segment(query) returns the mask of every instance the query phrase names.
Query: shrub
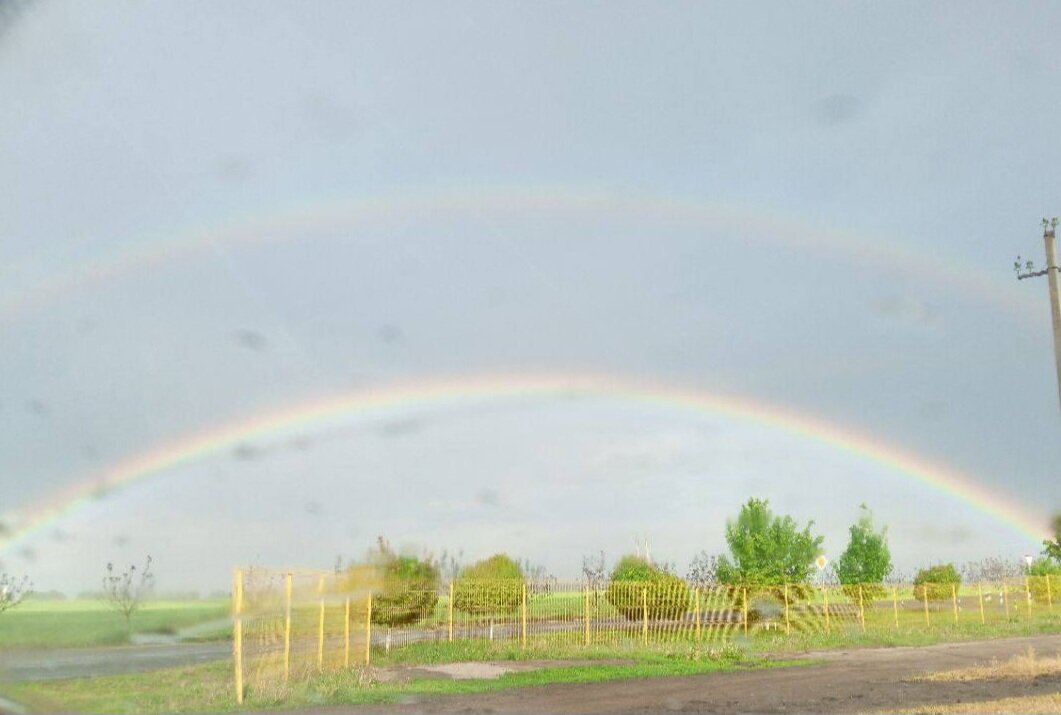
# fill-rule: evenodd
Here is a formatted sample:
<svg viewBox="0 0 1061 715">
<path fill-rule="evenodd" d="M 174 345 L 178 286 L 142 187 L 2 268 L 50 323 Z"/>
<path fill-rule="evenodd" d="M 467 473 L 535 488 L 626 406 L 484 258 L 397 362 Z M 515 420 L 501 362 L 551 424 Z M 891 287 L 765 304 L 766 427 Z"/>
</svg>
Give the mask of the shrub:
<svg viewBox="0 0 1061 715">
<path fill-rule="evenodd" d="M 914 578 L 914 595 L 917 600 L 925 600 L 926 596 L 929 601 L 937 601 L 950 600 L 955 590 L 960 586 L 961 578 L 954 564 L 939 564 L 926 569 L 921 569 Z"/>
<path fill-rule="evenodd" d="M 461 570 L 454 584 L 454 606 L 465 613 L 476 615 L 511 613 L 520 607 L 525 581 L 521 568 L 516 561 L 504 554 L 498 554 Z"/>
<path fill-rule="evenodd" d="M 377 558 L 381 581 L 381 587 L 373 596 L 371 620 L 374 624 L 391 627 L 413 623 L 433 613 L 438 600 L 439 570 L 430 560 L 422 560 L 412 556 L 397 556 L 381 541 L 380 553 Z"/>
<path fill-rule="evenodd" d="M 637 556 L 628 555 L 621 559 L 611 574 L 606 594 L 607 600 L 628 620 L 640 620 L 644 618 L 646 610 L 649 620 L 680 619 L 688 608 L 689 590 L 684 580 Z"/>
<path fill-rule="evenodd" d="M 1030 567 L 1028 573 L 1028 587 L 1034 600 L 1038 603 L 1061 602 L 1061 563 L 1049 558 L 1044 557 L 1036 560 Z"/>
</svg>

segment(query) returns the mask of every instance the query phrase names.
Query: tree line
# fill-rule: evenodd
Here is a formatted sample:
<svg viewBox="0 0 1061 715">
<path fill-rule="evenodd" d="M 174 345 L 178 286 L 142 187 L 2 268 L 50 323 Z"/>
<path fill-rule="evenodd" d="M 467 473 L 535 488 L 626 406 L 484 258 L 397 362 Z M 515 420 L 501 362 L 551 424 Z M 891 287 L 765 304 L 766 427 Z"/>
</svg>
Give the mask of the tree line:
<svg viewBox="0 0 1061 715">
<path fill-rule="evenodd" d="M 814 533 L 812 520 L 801 526 L 793 517 L 774 513 L 766 499 L 751 498 L 742 506 L 736 518 L 726 522 L 725 538 L 729 553 L 717 554 L 702 552 L 693 560 L 686 578 L 678 577 L 673 566 L 653 561 L 646 548 L 622 556 L 609 573 L 603 553 L 583 559 L 583 577 L 590 589 L 603 595 L 620 613 L 632 619 L 647 616 L 654 619 L 676 617 L 689 603 L 689 588 L 713 587 L 740 589 L 745 599 L 799 600 L 808 597 L 816 569 L 824 580 L 834 582 L 853 597 L 856 591 L 866 599 L 879 598 L 894 571 L 886 527 L 877 525 L 869 508 L 862 504 L 859 519 L 850 526 L 847 546 L 826 572 L 822 556 L 823 536 Z M 442 571 L 438 560 L 398 554 L 381 538 L 369 559 L 382 575 L 382 583 L 374 597 L 372 618 L 378 625 L 393 626 L 412 622 L 431 612 L 438 602 Z M 540 578 L 529 578 L 528 568 L 506 554 L 497 554 L 466 567 L 449 564 L 454 607 L 471 615 L 516 609 L 528 589 L 543 588 Z M 921 568 L 913 579 L 915 599 L 948 600 L 963 578 L 954 564 L 946 563 Z M 1042 554 L 1024 572 L 1031 576 L 1061 576 L 1061 513 L 1053 519 L 1053 539 L 1044 541 Z M 988 559 L 968 569 L 970 576 L 1014 576 L 1006 561 Z M 1031 596 L 1040 601 L 1045 595 L 1046 587 L 1031 586 Z"/>
</svg>

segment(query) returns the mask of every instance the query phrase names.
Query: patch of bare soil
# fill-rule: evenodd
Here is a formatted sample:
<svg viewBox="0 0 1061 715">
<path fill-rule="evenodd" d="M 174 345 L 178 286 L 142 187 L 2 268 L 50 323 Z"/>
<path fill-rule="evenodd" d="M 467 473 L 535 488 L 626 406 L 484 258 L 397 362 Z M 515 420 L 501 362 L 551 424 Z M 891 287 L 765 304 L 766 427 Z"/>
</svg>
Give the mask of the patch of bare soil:
<svg viewBox="0 0 1061 715">
<path fill-rule="evenodd" d="M 493 679 L 508 673 L 523 672 L 544 669 L 584 665 L 588 662 L 584 660 L 528 660 L 524 661 L 490 661 L 464 662 L 428 665 L 404 666 L 377 670 L 375 674 L 377 679 L 382 682 L 405 682 L 413 679 L 426 678 L 442 678 L 456 680 L 483 679 Z M 634 663 L 632 660 L 607 659 L 591 661 L 592 663 L 602 665 L 618 665 Z"/>
<path fill-rule="evenodd" d="M 443 696 L 394 705 L 375 705 L 367 708 L 341 707 L 341 712 L 525 713 L 529 712 L 596 713 L 687 712 L 713 713 L 854 712 L 891 712 L 929 705 L 940 707 L 1020 697 L 1049 696 L 1061 691 L 1061 677 L 1055 674 L 1029 679 L 1002 679 L 935 682 L 920 678 L 930 673 L 974 666 L 1025 654 L 1030 648 L 1045 658 L 1061 656 L 1061 634 L 1008 639 L 943 644 L 924 647 L 874 648 L 807 654 L 826 662 L 816 665 L 586 684 L 559 684 L 472 695 Z"/>
</svg>

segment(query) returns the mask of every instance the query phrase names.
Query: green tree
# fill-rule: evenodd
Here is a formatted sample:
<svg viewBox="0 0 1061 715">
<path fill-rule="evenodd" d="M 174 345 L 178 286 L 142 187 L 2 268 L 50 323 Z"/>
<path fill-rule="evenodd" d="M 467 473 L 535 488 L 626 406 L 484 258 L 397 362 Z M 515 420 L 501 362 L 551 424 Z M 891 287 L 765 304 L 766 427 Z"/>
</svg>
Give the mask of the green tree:
<svg viewBox="0 0 1061 715">
<path fill-rule="evenodd" d="M 627 619 L 637 621 L 647 616 L 650 620 L 673 620 L 681 618 L 689 607 L 689 588 L 684 580 L 647 560 L 635 555 L 627 555 L 622 558 L 612 572 L 606 593 L 607 600 Z"/>
<path fill-rule="evenodd" d="M 523 588 L 525 584 L 524 576 L 518 563 L 506 554 L 497 554 L 461 570 L 454 584 L 454 606 L 460 610 L 473 615 L 514 612 L 521 605 Z"/>
<path fill-rule="evenodd" d="M 1061 512 L 1057 512 L 1053 517 L 1052 522 L 1052 529 L 1054 536 L 1052 540 L 1043 540 L 1044 549 L 1042 553 L 1055 561 L 1061 562 Z"/>
<path fill-rule="evenodd" d="M 887 538 L 887 528 L 875 529 L 872 513 L 864 503 L 860 508 L 862 513 L 857 523 L 851 526 L 849 530 L 850 536 L 848 545 L 835 564 L 835 571 L 841 584 L 845 586 L 845 591 L 853 598 L 858 586 L 862 586 L 863 597 L 869 599 L 878 598 L 883 593 L 882 582 L 892 572 L 892 563 Z"/>
<path fill-rule="evenodd" d="M 791 516 L 777 516 L 770 510 L 768 500 L 752 498 L 744 505 L 735 521 L 727 521 L 726 538 L 732 559 L 725 556 L 719 558 L 716 571 L 719 583 L 748 586 L 780 586 L 784 584 L 803 584 L 808 581 L 816 558 L 821 552 L 822 536 L 811 534 L 812 520 L 801 530 Z"/>
<path fill-rule="evenodd" d="M 920 570 L 914 578 L 914 595 L 917 600 L 923 600 L 927 597 L 929 601 L 937 601 L 950 600 L 961 583 L 961 577 L 953 564 L 941 564 Z"/>
</svg>

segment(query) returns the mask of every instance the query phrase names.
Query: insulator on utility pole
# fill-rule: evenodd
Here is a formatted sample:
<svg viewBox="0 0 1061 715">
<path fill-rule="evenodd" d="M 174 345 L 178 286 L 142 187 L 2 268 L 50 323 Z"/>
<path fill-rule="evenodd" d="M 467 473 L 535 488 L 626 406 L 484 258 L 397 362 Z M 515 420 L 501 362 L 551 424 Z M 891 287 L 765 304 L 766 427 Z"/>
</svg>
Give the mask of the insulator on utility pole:
<svg viewBox="0 0 1061 715">
<path fill-rule="evenodd" d="M 1056 244 L 1055 230 L 1058 224 L 1058 218 L 1043 219 L 1046 265 L 1044 269 L 1036 271 L 1033 263 L 1029 261 L 1022 265 L 1019 255 L 1014 267 L 1019 280 L 1046 275 L 1048 283 L 1051 311 L 1059 401 L 1061 401 L 1061 285 L 1061 269 L 1059 265 Z"/>
</svg>

